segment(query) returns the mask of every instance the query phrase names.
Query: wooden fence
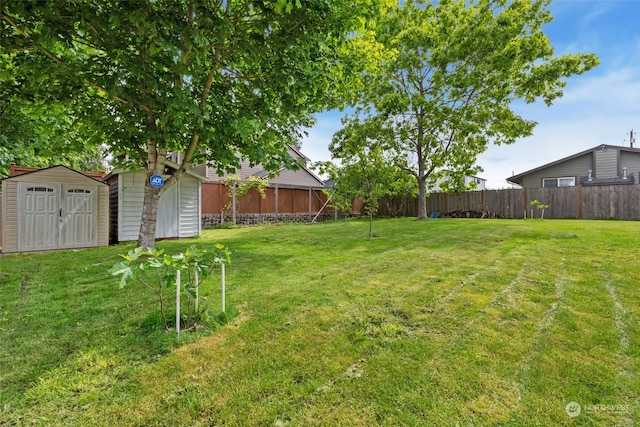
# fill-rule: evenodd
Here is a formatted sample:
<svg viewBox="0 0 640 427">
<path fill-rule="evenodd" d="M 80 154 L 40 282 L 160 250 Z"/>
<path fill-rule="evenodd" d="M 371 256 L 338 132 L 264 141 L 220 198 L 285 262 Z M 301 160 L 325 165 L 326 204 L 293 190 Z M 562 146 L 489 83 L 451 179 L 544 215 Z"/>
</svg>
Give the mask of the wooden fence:
<svg viewBox="0 0 640 427">
<path fill-rule="evenodd" d="M 512 189 L 473 191 L 461 193 L 433 193 L 427 199 L 427 212 L 443 214 L 457 210 L 480 211 L 490 216 L 494 214 L 507 218 L 521 218 L 532 215 L 539 217 L 541 213 L 537 208 L 530 206 L 531 201 L 536 200 L 549 206 L 544 212 L 544 218 L 611 219 L 623 219 L 636 220 L 640 219 L 640 183 L 631 185 L 582 186 L 568 187 Z M 417 198 L 400 200 L 396 199 L 383 200 L 380 206 L 379 214 L 385 216 L 417 216 L 418 208 Z"/>
<path fill-rule="evenodd" d="M 324 205 L 328 199 L 321 188 L 311 188 L 305 189 L 289 187 L 280 184 L 266 188 L 266 197 L 262 199 L 256 189 L 252 189 L 246 194 L 236 200 L 235 209 L 235 215 L 252 214 L 284 215 L 291 214 L 302 214 L 312 216 L 318 214 L 333 215 L 333 210 Z M 233 201 L 229 194 L 228 187 L 222 183 L 212 182 L 202 182 L 201 209 L 203 215 L 220 215 L 224 209 L 227 216 L 233 216 Z"/>
</svg>

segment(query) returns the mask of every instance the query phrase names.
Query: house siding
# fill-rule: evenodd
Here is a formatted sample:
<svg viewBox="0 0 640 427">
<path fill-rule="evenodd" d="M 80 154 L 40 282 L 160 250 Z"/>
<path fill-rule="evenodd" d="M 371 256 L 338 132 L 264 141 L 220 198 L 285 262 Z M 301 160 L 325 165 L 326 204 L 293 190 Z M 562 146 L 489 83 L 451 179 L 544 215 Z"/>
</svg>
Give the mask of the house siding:
<svg viewBox="0 0 640 427">
<path fill-rule="evenodd" d="M 564 163 L 555 165 L 549 167 L 532 173 L 523 177 L 523 181 L 522 186 L 526 188 L 538 188 L 542 187 L 542 180 L 545 178 L 576 177 L 576 184 L 580 182 L 580 177 L 588 175 L 588 170 L 593 170 L 593 157 L 591 153 L 581 156 L 570 160 Z"/>
<path fill-rule="evenodd" d="M 315 177 L 309 174 L 305 173 L 301 173 L 300 171 L 282 170 L 278 175 L 271 179 L 269 179 L 270 184 L 273 185 L 277 184 L 280 185 L 287 185 L 299 187 L 322 187 L 323 183 L 318 181 Z"/>
<path fill-rule="evenodd" d="M 2 247 L 2 252 L 15 252 L 19 250 L 19 217 L 19 198 L 18 183 L 22 182 L 33 183 L 50 183 L 97 187 L 97 246 L 108 246 L 109 234 L 109 214 L 108 207 L 109 187 L 98 181 L 85 176 L 80 173 L 62 166 L 57 166 L 12 177 L 3 181 L 3 189 L 4 193 L 2 207 L 3 212 L 2 231 L 3 238 Z"/>
<path fill-rule="evenodd" d="M 621 172 L 623 167 L 627 167 L 627 173 L 630 177 L 632 174 L 637 181 L 635 182 L 640 182 L 640 153 L 622 151 L 620 154 L 620 164 Z"/>
<path fill-rule="evenodd" d="M 595 164 L 594 167 L 594 178 L 607 178 L 619 176 L 618 163 L 619 151 L 609 148 L 604 150 L 598 150 L 594 151 Z"/>
<path fill-rule="evenodd" d="M 297 187 L 323 187 L 323 182 L 317 178 L 309 171 L 304 168 L 296 170 L 283 169 L 275 173 L 272 178 L 266 177 L 271 185 L 285 185 Z M 207 180 L 220 182 L 225 180 L 226 178 L 235 174 L 239 175 L 241 179 L 246 179 L 252 176 L 259 176 L 265 172 L 263 165 L 250 166 L 249 160 L 242 160 L 238 169 L 234 173 L 218 175 L 215 169 L 207 167 L 204 174 L 201 168 L 193 170 L 200 174 L 206 176 Z M 306 161 L 305 157 L 295 150 L 289 149 L 288 153 L 293 159 L 297 160 L 302 159 Z"/>
</svg>

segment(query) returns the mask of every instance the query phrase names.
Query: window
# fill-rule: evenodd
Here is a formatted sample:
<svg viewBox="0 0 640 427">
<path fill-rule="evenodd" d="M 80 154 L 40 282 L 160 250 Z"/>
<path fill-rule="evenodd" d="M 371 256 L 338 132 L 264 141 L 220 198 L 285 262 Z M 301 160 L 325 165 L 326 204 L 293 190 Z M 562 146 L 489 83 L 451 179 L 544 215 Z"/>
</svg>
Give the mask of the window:
<svg viewBox="0 0 640 427">
<path fill-rule="evenodd" d="M 546 188 L 551 187 L 560 187 L 575 186 L 575 177 L 561 177 L 559 178 L 544 178 L 542 182 L 542 186 Z"/>
</svg>

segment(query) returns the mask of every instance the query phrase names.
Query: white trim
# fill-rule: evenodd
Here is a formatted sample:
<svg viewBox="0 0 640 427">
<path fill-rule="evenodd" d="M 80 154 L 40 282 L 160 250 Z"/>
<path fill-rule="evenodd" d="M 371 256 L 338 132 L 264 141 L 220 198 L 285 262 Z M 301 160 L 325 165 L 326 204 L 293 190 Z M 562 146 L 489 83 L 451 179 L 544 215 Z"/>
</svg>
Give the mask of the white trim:
<svg viewBox="0 0 640 427">
<path fill-rule="evenodd" d="M 572 176 L 566 176 L 568 177 L 546 178 L 542 178 L 542 187 L 545 188 L 566 187 L 570 187 L 576 185 L 576 177 Z M 546 180 L 547 181 L 554 181 L 555 179 L 556 185 L 551 186 L 545 185 Z M 561 180 L 569 180 L 572 182 L 564 184 L 561 184 Z"/>
</svg>

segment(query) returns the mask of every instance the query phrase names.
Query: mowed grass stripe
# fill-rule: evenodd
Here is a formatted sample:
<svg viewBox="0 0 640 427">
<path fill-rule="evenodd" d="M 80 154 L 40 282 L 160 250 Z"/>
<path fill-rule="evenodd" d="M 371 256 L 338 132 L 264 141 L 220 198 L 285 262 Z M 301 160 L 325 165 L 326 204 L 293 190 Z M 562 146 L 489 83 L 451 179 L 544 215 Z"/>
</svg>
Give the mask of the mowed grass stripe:
<svg viewBox="0 0 640 427">
<path fill-rule="evenodd" d="M 438 344 L 440 351 L 433 360 L 434 369 L 443 382 L 442 387 L 452 391 L 439 407 L 445 408 L 447 400 L 460 400 L 459 414 L 468 414 L 462 418 L 466 422 L 479 421 L 485 423 L 490 421 L 505 422 L 509 420 L 512 410 L 521 406 L 521 388 L 516 367 L 525 365 L 538 334 L 540 319 L 544 317 L 555 295 L 552 284 L 534 278 L 544 274 L 551 275 L 558 271 L 558 266 L 552 263 L 533 265 L 536 256 L 527 258 L 511 254 L 511 260 L 520 259 L 521 270 L 510 270 L 513 274 L 510 280 L 492 280 L 472 288 L 477 294 L 467 293 L 466 298 L 460 298 L 461 306 L 451 312 L 460 314 L 473 298 L 483 297 L 484 306 L 455 333 L 444 337 Z M 535 250 L 531 247 L 526 247 L 528 254 Z M 452 414 L 442 413 L 443 418 Z"/>
</svg>

